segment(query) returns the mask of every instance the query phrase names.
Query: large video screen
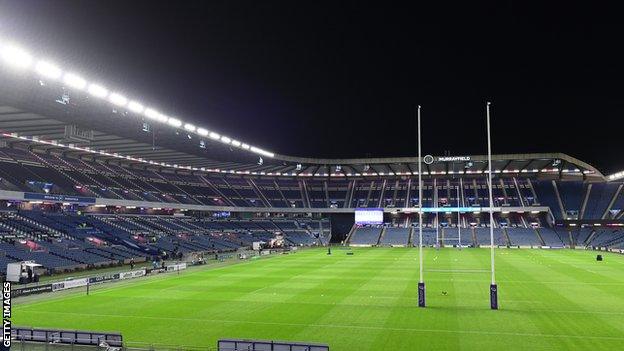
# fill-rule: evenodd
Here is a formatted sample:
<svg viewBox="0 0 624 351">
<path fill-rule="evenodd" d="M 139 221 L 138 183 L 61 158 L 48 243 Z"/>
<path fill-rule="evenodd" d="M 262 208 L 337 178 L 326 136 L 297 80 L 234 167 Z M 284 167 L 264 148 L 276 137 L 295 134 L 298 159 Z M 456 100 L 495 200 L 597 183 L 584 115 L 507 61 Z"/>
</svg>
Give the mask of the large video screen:
<svg viewBox="0 0 624 351">
<path fill-rule="evenodd" d="M 383 209 L 379 208 L 360 208 L 355 210 L 355 224 L 383 224 Z"/>
</svg>

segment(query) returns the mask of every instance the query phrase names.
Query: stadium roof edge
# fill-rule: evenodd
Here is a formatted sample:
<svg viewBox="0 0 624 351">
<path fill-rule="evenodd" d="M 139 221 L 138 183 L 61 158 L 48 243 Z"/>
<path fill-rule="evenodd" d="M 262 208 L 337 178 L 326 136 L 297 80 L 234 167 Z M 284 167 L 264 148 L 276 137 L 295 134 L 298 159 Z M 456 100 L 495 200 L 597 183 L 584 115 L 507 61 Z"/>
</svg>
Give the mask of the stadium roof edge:
<svg viewBox="0 0 624 351">
<path fill-rule="evenodd" d="M 349 158 L 340 159 L 300 157 L 272 153 L 169 117 L 159 124 L 168 129 L 168 134 L 160 134 L 158 145 L 140 129 L 142 121 L 159 120 L 148 113 L 149 108 L 113 92 L 106 91 L 107 100 L 98 95 L 98 91 L 89 91 L 87 82 L 45 61 L 36 61 L 27 53 L 17 48 L 4 46 L 0 56 L 11 73 L 25 70 L 33 74 L 34 82 L 41 90 L 36 90 L 27 85 L 13 85 L 3 88 L 3 103 L 0 121 L 0 130 L 6 138 L 20 139 L 11 142 L 39 142 L 39 147 L 48 151 L 55 149 L 67 149 L 64 153 L 80 156 L 89 155 L 94 158 L 118 158 L 128 162 L 196 171 L 196 170 L 238 174 L 319 176 L 398 175 L 414 174 L 414 165 L 421 161 L 416 157 Z M 545 169 L 552 173 L 565 172 L 588 174 L 595 178 L 607 179 L 599 170 L 587 163 L 563 153 L 494 154 L 495 170 L 502 173 L 528 171 L 536 172 Z M 485 155 L 451 157 L 443 156 L 433 157 L 435 164 L 427 164 L 427 174 L 482 173 L 487 159 Z M 63 92 L 66 88 L 86 97 L 99 97 L 99 101 L 81 100 L 77 103 L 54 100 L 55 89 L 42 88 L 48 85 L 40 79 L 61 82 Z M 94 137 L 88 141 L 68 141 L 66 128 L 86 126 Z M 24 91 L 42 95 L 24 97 Z M 127 110 L 128 116 L 119 112 L 118 107 Z M 257 159 L 267 155 L 268 160 Z M 25 76 L 13 74 L 14 78 Z"/>
</svg>

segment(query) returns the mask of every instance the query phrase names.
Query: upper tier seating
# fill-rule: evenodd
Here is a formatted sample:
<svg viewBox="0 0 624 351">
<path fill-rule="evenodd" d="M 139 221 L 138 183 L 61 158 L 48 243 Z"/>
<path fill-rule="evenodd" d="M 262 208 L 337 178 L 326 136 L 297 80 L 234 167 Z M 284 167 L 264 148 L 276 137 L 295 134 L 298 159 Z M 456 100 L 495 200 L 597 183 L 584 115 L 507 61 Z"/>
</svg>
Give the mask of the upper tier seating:
<svg viewBox="0 0 624 351">
<path fill-rule="evenodd" d="M 246 176 L 227 174 L 183 174 L 184 170 L 176 172 L 169 170 L 155 171 L 83 160 L 7 147 L 0 147 L 0 189 L 16 191 L 59 194 L 140 201 L 215 206 L 322 208 L 331 207 L 415 207 L 418 202 L 418 184 L 414 178 L 368 179 L 301 178 Z M 556 219 L 561 219 L 570 213 L 574 216 L 581 211 L 582 200 L 589 188 L 588 183 L 564 180 L 555 182 L 556 186 L 549 180 L 497 175 L 493 182 L 494 206 L 548 206 Z M 434 179 L 424 179 L 423 205 L 427 207 L 450 205 L 456 206 L 458 180 L 438 180 L 434 188 Z M 594 183 L 591 187 L 586 208 L 583 214 L 583 219 L 598 219 L 605 215 L 619 183 Z M 485 177 L 466 176 L 461 183 L 460 206 L 487 206 L 489 196 Z M 624 194 L 614 205 L 613 209 L 622 209 L 624 205 Z M 433 203 L 437 195 L 438 203 Z"/>
</svg>

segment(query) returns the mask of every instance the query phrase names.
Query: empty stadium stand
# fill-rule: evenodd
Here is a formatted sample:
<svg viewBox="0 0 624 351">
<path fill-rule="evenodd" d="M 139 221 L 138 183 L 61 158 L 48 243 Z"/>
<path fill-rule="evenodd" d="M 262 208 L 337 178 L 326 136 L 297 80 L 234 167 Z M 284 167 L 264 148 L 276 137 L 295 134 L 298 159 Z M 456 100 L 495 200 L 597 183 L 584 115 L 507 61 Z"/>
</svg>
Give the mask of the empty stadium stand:
<svg viewBox="0 0 624 351">
<path fill-rule="evenodd" d="M 6 263 L 31 259 L 43 265 L 50 273 L 97 267 L 131 261 L 140 262 L 163 253 L 210 253 L 230 251 L 249 246 L 255 241 L 265 241 L 273 239 L 277 234 L 283 235 L 288 245 L 306 246 L 327 244 L 330 239 L 330 223 L 325 220 L 301 219 L 199 219 L 191 217 L 91 214 L 33 211 L 13 211 L 0 213 L 0 271 L 6 271 Z"/>
</svg>

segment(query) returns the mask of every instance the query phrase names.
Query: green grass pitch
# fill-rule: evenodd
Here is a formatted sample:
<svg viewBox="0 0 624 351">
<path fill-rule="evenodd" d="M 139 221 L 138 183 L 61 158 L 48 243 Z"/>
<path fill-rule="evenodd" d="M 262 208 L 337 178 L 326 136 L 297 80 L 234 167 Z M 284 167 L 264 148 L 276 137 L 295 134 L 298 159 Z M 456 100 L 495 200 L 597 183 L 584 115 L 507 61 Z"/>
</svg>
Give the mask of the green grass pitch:
<svg viewBox="0 0 624 351">
<path fill-rule="evenodd" d="M 489 310 L 489 273 L 480 271 L 489 269 L 489 249 L 425 249 L 425 281 L 427 285 L 427 309 L 417 308 L 418 250 L 414 248 L 376 248 L 354 249 L 353 257 L 336 248 L 331 256 L 326 255 L 326 249 L 309 249 L 298 253 L 215 268 L 198 268 L 179 275 L 172 274 L 101 287 L 86 297 L 84 290 L 54 297 L 50 296 L 33 301 L 16 302 L 13 308 L 13 325 L 111 331 L 121 331 L 127 342 L 214 347 L 218 338 L 253 338 L 327 343 L 334 351 L 367 350 L 616 350 L 624 348 L 624 255 L 606 254 L 604 262 L 595 262 L 595 252 L 575 250 L 534 250 L 502 249 L 496 251 L 500 311 Z"/>
</svg>

